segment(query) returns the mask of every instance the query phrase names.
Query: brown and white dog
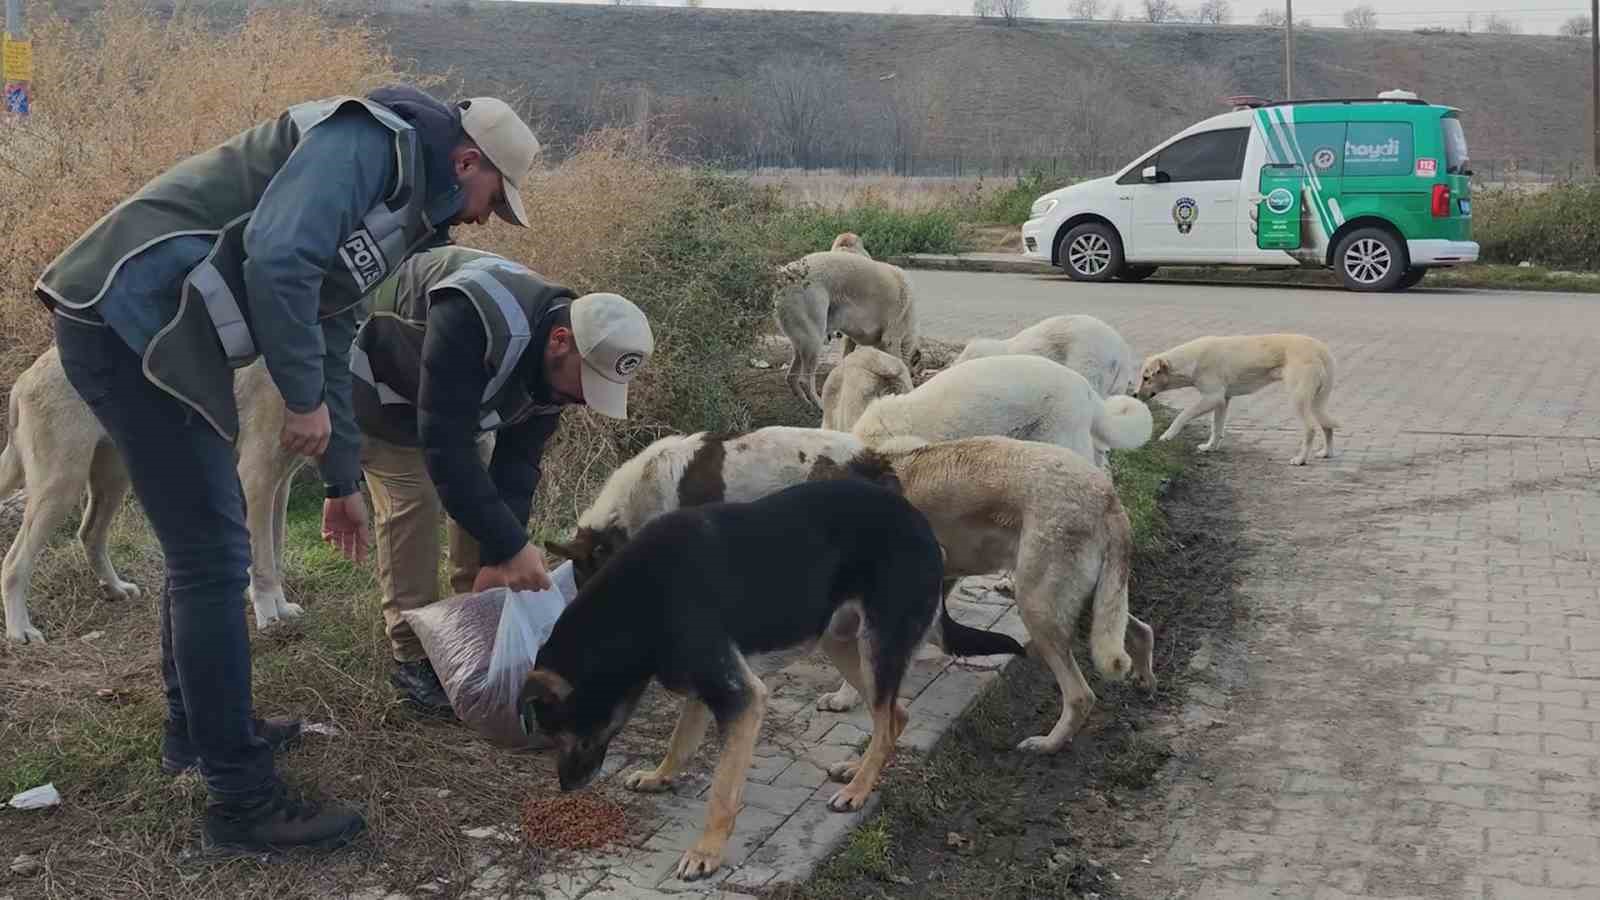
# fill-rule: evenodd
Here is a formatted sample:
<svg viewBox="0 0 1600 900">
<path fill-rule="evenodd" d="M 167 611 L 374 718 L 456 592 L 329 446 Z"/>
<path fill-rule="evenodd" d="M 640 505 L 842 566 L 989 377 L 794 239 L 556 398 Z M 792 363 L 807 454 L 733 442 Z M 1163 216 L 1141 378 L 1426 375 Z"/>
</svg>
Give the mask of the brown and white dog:
<svg viewBox="0 0 1600 900">
<path fill-rule="evenodd" d="M 109 600 L 138 599 L 141 589 L 117 575 L 107 548 L 110 527 L 131 486 L 120 455 L 89 408 L 69 382 L 53 345 L 16 379 L 9 397 L 9 441 L 0 457 L 0 499 L 25 488 L 26 500 L 21 526 L 0 569 L 7 639 L 22 642 L 44 642 L 43 632 L 32 624 L 27 602 L 35 560 L 87 490 L 88 500 L 78 535 L 87 559 Z M 239 471 L 246 502 L 252 557 L 250 593 L 258 629 L 300 616 L 303 609 L 285 598 L 282 575 L 282 550 L 289 492 L 293 476 L 305 460 L 282 449 L 279 439 L 285 406 L 262 360 L 235 373 L 235 395 L 240 415 Z"/>
</svg>

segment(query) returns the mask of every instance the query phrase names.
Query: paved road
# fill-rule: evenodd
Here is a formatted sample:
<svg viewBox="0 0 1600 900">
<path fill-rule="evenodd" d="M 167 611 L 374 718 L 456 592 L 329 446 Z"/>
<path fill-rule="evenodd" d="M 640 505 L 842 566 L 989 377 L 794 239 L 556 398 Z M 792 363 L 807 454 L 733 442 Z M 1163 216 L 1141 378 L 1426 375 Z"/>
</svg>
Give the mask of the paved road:
<svg viewBox="0 0 1600 900">
<path fill-rule="evenodd" d="M 1128 896 L 1203 898 L 1471 898 L 1481 900 L 1600 897 L 1600 565 L 1600 495 L 1593 482 L 1600 455 L 1599 298 L 1571 295 L 1423 291 L 1375 297 L 1330 290 L 1164 284 L 1085 286 L 1050 277 L 913 272 L 926 335 L 947 340 L 1006 335 L 1051 314 L 1088 313 L 1104 318 L 1143 355 L 1204 334 L 1301 331 L 1328 341 L 1338 361 L 1330 410 L 1341 423 L 1334 460 L 1291 470 L 1297 428 L 1281 387 L 1234 402 L 1217 471 L 1230 481 L 1249 550 L 1241 591 L 1254 616 L 1231 691 L 1208 691 L 1216 721 L 1191 777 L 1174 786 L 1165 813 L 1147 823 L 1149 866 L 1124 869 Z M 1180 405 L 1196 394 L 1179 390 L 1162 399 Z M 1203 440 L 1205 425 L 1197 421 L 1184 439 Z"/>
</svg>

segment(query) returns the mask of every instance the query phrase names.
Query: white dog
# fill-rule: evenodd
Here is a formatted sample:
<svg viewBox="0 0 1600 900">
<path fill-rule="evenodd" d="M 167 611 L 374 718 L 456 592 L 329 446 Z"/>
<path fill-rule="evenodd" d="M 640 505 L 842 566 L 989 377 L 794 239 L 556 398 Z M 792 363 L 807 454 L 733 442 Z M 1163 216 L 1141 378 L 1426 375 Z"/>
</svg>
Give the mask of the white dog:
<svg viewBox="0 0 1600 900">
<path fill-rule="evenodd" d="M 775 425 L 736 436 L 703 432 L 662 437 L 616 468 L 589 507 L 579 516 L 576 534 L 569 543 L 545 542 L 546 549 L 573 562 L 573 574 L 580 586 L 651 519 L 678 508 L 722 501 L 751 501 L 805 480 L 817 460 L 826 458 L 842 463 L 865 447 L 860 440 L 847 432 Z"/>
<path fill-rule="evenodd" d="M 830 250 L 853 252 L 857 253 L 868 258 L 872 258 L 866 249 L 860 237 L 852 232 L 843 232 L 836 237 L 831 246 Z"/>
<path fill-rule="evenodd" d="M 852 427 L 852 432 L 871 447 L 897 437 L 918 437 L 931 442 L 995 434 L 1067 447 L 1096 465 L 1105 466 L 1105 449 L 1130 449 L 1145 445 L 1153 430 L 1153 418 L 1145 404 L 1130 396 L 1101 397 L 1080 373 L 1038 355 L 1007 355 L 976 359 L 945 369 L 907 394 L 881 397 L 871 403 Z"/>
<path fill-rule="evenodd" d="M 1314 455 L 1322 459 L 1332 455 L 1335 423 L 1325 409 L 1334 381 L 1334 359 L 1326 343 L 1300 333 L 1200 337 L 1148 358 L 1143 365 L 1138 397 L 1148 400 L 1162 391 L 1186 387 L 1198 388 L 1201 398 L 1183 410 L 1161 436 L 1161 440 L 1172 439 L 1194 418 L 1207 412 L 1212 414 L 1210 438 L 1197 449 L 1208 452 L 1220 447 L 1229 401 L 1234 397 L 1250 394 L 1271 383 L 1282 380 L 1304 425 L 1302 447 L 1289 464 L 1304 465 L 1320 428 L 1324 436 L 1323 448 Z"/>
<path fill-rule="evenodd" d="M 898 358 L 871 347 L 862 346 L 852 351 L 831 371 L 825 380 L 822 392 L 823 417 L 820 428 L 847 432 L 870 403 L 878 397 L 909 393 L 914 387 L 910 369 Z"/>
<path fill-rule="evenodd" d="M 1089 643 L 1094 664 L 1104 676 L 1117 681 L 1131 672 L 1148 691 L 1154 689 L 1152 628 L 1129 613 L 1127 593 L 1133 553 L 1131 525 L 1110 477 L 1073 452 L 1036 442 L 997 436 L 928 443 L 918 438 L 899 438 L 867 451 L 843 466 L 821 463 L 813 478 L 856 476 L 879 482 L 897 478 L 904 496 L 928 518 L 945 553 L 946 579 L 1011 569 L 1015 571 L 1017 607 L 1030 639 L 1028 655 L 1043 659 L 1055 675 L 1064 700 L 1061 714 L 1049 734 L 1023 739 L 1017 749 L 1050 753 L 1060 750 L 1083 725 L 1096 700 L 1072 657 L 1073 634 L 1085 601 L 1092 601 Z M 819 708 L 845 711 L 859 701 L 859 693 L 847 683 L 819 700 Z"/>
<path fill-rule="evenodd" d="M 26 502 L 21 526 L 0 569 L 7 637 L 15 642 L 44 641 L 43 633 L 31 623 L 27 601 L 35 559 L 87 489 L 88 499 L 78 536 L 91 567 L 110 600 L 138 599 L 141 589 L 118 576 L 106 548 L 109 529 L 129 490 L 130 481 L 118 452 L 85 402 L 68 381 L 55 348 L 49 348 L 16 381 L 9 396 L 9 442 L 0 456 L 0 499 L 26 487 Z M 285 599 L 282 577 L 282 545 L 291 481 L 305 458 L 283 451 L 279 439 L 285 406 L 262 360 L 235 373 L 235 394 L 241 420 L 239 471 L 245 496 L 252 557 L 250 593 L 258 629 L 301 615 L 301 608 Z"/>
<path fill-rule="evenodd" d="M 780 268 L 779 285 L 774 297 L 774 314 L 777 325 L 792 345 L 792 356 L 788 366 L 787 382 L 794 395 L 820 412 L 823 407 L 815 389 L 815 373 L 826 339 L 835 331 L 845 334 L 844 352 L 847 356 L 859 344 L 879 348 L 905 361 L 912 370 L 920 364 L 920 339 L 910 280 L 903 270 L 848 250 L 831 250 L 809 254 Z"/>
<path fill-rule="evenodd" d="M 1008 339 L 972 338 L 952 365 L 974 359 L 998 355 L 1027 354 L 1042 356 L 1076 371 L 1087 379 L 1092 387 L 1103 396 L 1133 394 L 1137 386 L 1140 360 L 1119 333 L 1100 319 L 1087 315 L 1062 315 L 1045 319 L 1019 332 Z"/>
</svg>

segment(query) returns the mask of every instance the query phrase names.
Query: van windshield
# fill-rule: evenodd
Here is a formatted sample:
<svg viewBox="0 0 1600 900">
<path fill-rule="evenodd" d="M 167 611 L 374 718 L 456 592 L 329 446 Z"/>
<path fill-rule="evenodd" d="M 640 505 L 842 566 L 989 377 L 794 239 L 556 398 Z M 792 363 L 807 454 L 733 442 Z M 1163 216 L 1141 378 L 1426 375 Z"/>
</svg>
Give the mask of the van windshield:
<svg viewBox="0 0 1600 900">
<path fill-rule="evenodd" d="M 1456 175 L 1468 174 L 1469 157 L 1467 144 L 1462 127 L 1458 119 L 1453 117 L 1446 117 L 1441 119 L 1446 156 L 1446 173 Z"/>
</svg>

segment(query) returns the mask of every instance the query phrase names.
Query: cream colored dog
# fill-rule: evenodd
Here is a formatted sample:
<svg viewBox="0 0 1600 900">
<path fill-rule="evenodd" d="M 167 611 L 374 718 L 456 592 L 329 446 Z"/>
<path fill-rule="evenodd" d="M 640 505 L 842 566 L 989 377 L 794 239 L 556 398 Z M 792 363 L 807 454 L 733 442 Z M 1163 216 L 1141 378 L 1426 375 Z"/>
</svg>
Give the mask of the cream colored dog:
<svg viewBox="0 0 1600 900">
<path fill-rule="evenodd" d="M 910 280 L 903 270 L 842 249 L 811 253 L 780 268 L 779 285 L 774 297 L 775 321 L 793 348 L 786 381 L 794 395 L 820 412 L 823 407 L 815 389 L 815 372 L 828 337 L 836 331 L 845 334 L 844 353 L 849 355 L 857 344 L 876 347 L 902 359 L 913 370 L 920 364 L 920 340 Z"/>
<path fill-rule="evenodd" d="M 831 371 L 825 380 L 822 392 L 822 429 L 848 431 L 872 401 L 879 397 L 909 393 L 914 387 L 910 369 L 898 358 L 871 347 L 862 346 L 853 350 Z"/>
<path fill-rule="evenodd" d="M 852 232 L 845 232 L 837 235 L 830 248 L 831 250 L 853 252 L 868 258 L 872 258 L 866 249 L 860 237 Z"/>
<path fill-rule="evenodd" d="M 1314 455 L 1322 459 L 1332 455 L 1335 423 L 1325 409 L 1334 381 L 1334 359 L 1326 343 L 1300 333 L 1199 337 L 1148 358 L 1142 368 L 1138 398 L 1148 400 L 1162 391 L 1192 386 L 1201 392 L 1200 399 L 1183 410 L 1160 437 L 1160 441 L 1174 438 L 1192 418 L 1208 412 L 1212 413 L 1210 439 L 1197 448 L 1204 452 L 1219 448 L 1231 398 L 1255 392 L 1272 382 L 1283 381 L 1305 428 L 1300 452 L 1289 461 L 1291 465 L 1305 465 L 1319 427 L 1324 435 L 1323 448 Z"/>
<path fill-rule="evenodd" d="M 1028 655 L 1043 659 L 1056 677 L 1064 699 L 1061 714 L 1049 734 L 1023 739 L 1018 750 L 1056 753 L 1065 746 L 1086 720 L 1096 701 L 1073 657 L 1072 640 L 1084 602 L 1092 600 L 1090 651 L 1096 669 L 1109 680 L 1120 680 L 1131 671 L 1146 689 L 1154 690 L 1152 628 L 1129 613 L 1127 595 L 1133 552 L 1131 525 L 1110 476 L 1074 452 L 1045 444 L 1002 437 L 981 437 L 931 443 L 904 437 L 864 451 L 844 466 L 820 460 L 809 477 L 816 479 L 853 476 L 881 482 L 897 477 L 906 498 L 928 518 L 946 555 L 947 590 L 957 578 L 1011 569 L 1015 572 L 1017 607 L 1030 639 Z M 819 708 L 845 710 L 859 701 L 859 694 L 847 683 L 818 702 Z"/>
<path fill-rule="evenodd" d="M 1065 315 L 1047 318 L 1006 339 L 972 338 L 952 365 L 974 359 L 998 355 L 1029 354 L 1041 356 L 1072 369 L 1085 377 L 1096 391 L 1105 396 L 1132 394 L 1137 389 L 1139 360 L 1132 349 L 1116 330 L 1098 318 L 1086 315 Z"/>
<path fill-rule="evenodd" d="M 69 382 L 52 345 L 18 378 L 9 395 L 9 442 L 0 456 L 0 499 L 26 487 L 26 501 L 21 526 L 0 569 L 0 588 L 3 592 L 6 636 L 15 642 L 44 641 L 43 633 L 31 623 L 27 601 L 35 560 L 87 489 L 88 499 L 78 534 L 90 566 L 110 600 L 138 599 L 141 589 L 117 575 L 106 546 L 110 527 L 131 485 L 121 458 L 92 412 Z M 235 394 L 241 420 L 239 471 L 245 496 L 252 557 L 250 593 L 258 629 L 301 615 L 302 608 L 285 600 L 282 577 L 282 547 L 291 481 L 305 458 L 283 451 L 279 439 L 285 406 L 262 361 L 235 372 Z"/>
<path fill-rule="evenodd" d="M 870 447 L 896 437 L 912 436 L 932 441 L 991 435 L 1038 441 L 1068 448 L 1097 465 L 1104 465 L 1106 449 L 1130 449 L 1145 445 L 1153 432 L 1153 418 L 1145 404 L 1130 396 L 1101 397 L 1080 373 L 1042 357 L 1029 354 L 978 358 L 943 370 L 907 394 L 881 397 L 871 403 L 852 426 L 852 432 Z"/>
</svg>

